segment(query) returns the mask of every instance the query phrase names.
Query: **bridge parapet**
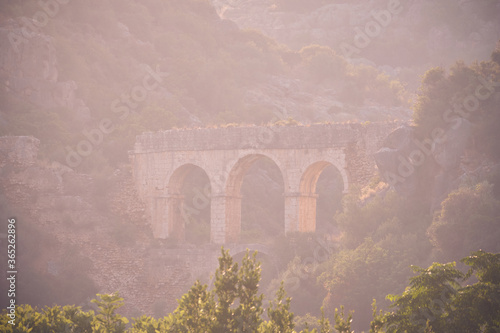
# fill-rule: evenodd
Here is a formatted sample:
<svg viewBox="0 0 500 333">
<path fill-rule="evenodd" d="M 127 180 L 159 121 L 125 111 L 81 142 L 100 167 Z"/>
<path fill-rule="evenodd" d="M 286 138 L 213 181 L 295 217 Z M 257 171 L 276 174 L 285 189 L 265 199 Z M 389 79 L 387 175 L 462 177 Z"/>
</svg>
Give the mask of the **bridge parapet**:
<svg viewBox="0 0 500 333">
<path fill-rule="evenodd" d="M 308 126 L 273 126 L 269 127 L 261 126 L 189 129 L 179 129 L 156 132 L 147 132 L 137 136 L 133 153 L 142 153 L 162 151 L 183 151 L 253 149 L 314 149 L 342 147 L 355 142 L 370 134 L 376 136 L 379 132 L 385 135 L 388 128 L 395 128 L 395 122 L 387 122 L 383 123 L 352 123 L 316 124 Z"/>
</svg>

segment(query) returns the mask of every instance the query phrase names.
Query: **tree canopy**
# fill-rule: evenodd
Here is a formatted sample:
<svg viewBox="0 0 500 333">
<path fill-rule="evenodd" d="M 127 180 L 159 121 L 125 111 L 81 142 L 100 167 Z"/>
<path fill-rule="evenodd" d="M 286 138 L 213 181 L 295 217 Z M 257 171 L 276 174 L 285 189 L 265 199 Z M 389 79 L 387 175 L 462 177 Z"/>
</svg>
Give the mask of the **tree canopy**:
<svg viewBox="0 0 500 333">
<path fill-rule="evenodd" d="M 14 320 L 5 309 L 0 317 L 0 329 L 4 332 L 89 332 L 110 333 L 127 332 L 131 333 L 190 332 L 236 332 L 295 333 L 294 315 L 290 310 L 291 299 L 287 296 L 282 282 L 275 300 L 270 302 L 265 316 L 262 304 L 263 294 L 259 294 L 260 264 L 256 259 L 256 252 L 252 255 L 247 252 L 240 265 L 235 263 L 227 250 L 222 249 L 213 290 L 197 281 L 186 294 L 181 297 L 177 309 L 166 317 L 158 319 L 144 315 L 134 319 L 128 327 L 129 320 L 117 312 L 124 302 L 118 293 L 108 294 L 97 294 L 98 298 L 91 301 L 98 306 L 97 314 L 93 310 L 85 311 L 76 306 L 56 306 L 39 309 L 26 305 L 17 306 Z M 427 268 L 413 267 L 416 276 L 410 279 L 410 284 L 402 294 L 386 296 L 392 303 L 393 310 L 388 312 L 377 312 L 376 302 L 372 303 L 373 311 L 370 333 L 424 332 L 431 333 L 452 332 L 456 333 L 497 332 L 500 328 L 500 254 L 477 251 L 461 260 L 469 269 L 465 274 L 457 269 L 454 262 L 445 264 L 434 263 Z M 301 333 L 352 333 L 353 313 L 345 314 L 343 306 L 335 311 L 333 328 L 322 308 L 322 316 L 312 330 L 306 327 Z M 466 284 L 473 276 L 478 281 L 472 284 Z"/>
</svg>

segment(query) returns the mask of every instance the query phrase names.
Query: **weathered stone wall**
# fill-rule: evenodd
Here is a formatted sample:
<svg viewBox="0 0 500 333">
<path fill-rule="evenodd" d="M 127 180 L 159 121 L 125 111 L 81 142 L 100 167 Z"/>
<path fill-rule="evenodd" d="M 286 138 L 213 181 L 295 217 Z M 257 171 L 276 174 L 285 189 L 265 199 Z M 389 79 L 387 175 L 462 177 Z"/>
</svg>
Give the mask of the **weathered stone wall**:
<svg viewBox="0 0 500 333">
<path fill-rule="evenodd" d="M 147 214 L 143 203 L 139 200 L 130 170 L 124 169 L 115 172 L 111 177 L 112 189 L 108 188 L 103 196 L 96 197 L 94 180 L 88 175 L 81 174 L 60 165 L 49 165 L 37 159 L 39 140 L 32 137 L 20 137 L 2 136 L 0 140 L 0 213 L 3 219 L 14 217 L 22 228 L 18 229 L 19 290 L 17 301 L 21 303 L 31 303 L 32 295 L 27 294 L 27 286 L 37 277 L 47 277 L 51 280 L 65 279 L 62 272 L 68 269 L 67 265 L 74 265 L 74 291 L 82 292 L 83 286 L 78 284 L 85 275 L 94 282 L 98 293 L 108 293 L 118 291 L 125 300 L 125 305 L 120 311 L 129 317 L 142 315 L 165 314 L 177 308 L 176 300 L 184 294 L 196 279 L 207 278 L 215 269 L 220 248 L 216 246 L 196 249 L 185 247 L 171 249 L 161 242 L 154 240 L 147 222 Z M 39 240 L 34 250 L 27 242 L 28 234 L 35 235 Z M 90 299 L 95 298 L 95 294 L 90 293 L 86 302 L 83 298 L 77 305 L 90 305 Z M 0 238 L 0 247 L 6 248 L 6 239 Z M 4 290 L 6 280 L 0 282 L 0 289 Z M 0 259 L 7 260 L 5 252 L 1 252 Z"/>
<path fill-rule="evenodd" d="M 215 129 L 206 128 L 198 129 L 182 129 L 154 132 L 147 132 L 137 136 L 134 153 L 157 151 L 187 151 L 216 150 L 251 149 L 305 149 L 343 147 L 353 142 L 362 141 L 366 144 L 367 150 L 374 153 L 379 142 L 397 126 L 398 122 L 384 122 L 382 123 L 370 123 L 362 124 L 358 123 L 338 124 L 316 124 L 308 126 L 283 126 L 263 127 L 259 126 L 219 128 Z"/>
<path fill-rule="evenodd" d="M 365 185 L 377 172 L 373 155 L 381 146 L 385 137 L 401 123 L 395 122 L 362 124 L 333 124 L 285 127 L 249 127 L 210 129 L 174 130 L 143 134 L 137 137 L 135 148 L 130 154 L 139 195 L 147 205 L 154 235 L 158 238 L 177 237 L 182 234 L 182 214 L 178 212 L 183 203 L 178 189 L 189 169 L 195 166 L 205 171 L 211 186 L 211 240 L 215 243 L 237 242 L 239 236 L 241 213 L 240 187 L 243 177 L 247 169 L 256 159 L 266 157 L 273 161 L 282 173 L 284 185 L 285 220 L 284 231 L 315 231 L 316 197 L 314 191 L 316 181 L 327 163 L 337 168 L 342 177 L 345 191 L 353 184 Z"/>
</svg>

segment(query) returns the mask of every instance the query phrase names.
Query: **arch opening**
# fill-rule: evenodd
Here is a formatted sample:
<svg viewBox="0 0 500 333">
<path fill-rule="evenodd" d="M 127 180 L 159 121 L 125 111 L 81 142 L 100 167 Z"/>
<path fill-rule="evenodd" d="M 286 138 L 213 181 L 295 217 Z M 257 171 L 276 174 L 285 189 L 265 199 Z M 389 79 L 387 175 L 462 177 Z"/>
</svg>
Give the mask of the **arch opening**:
<svg viewBox="0 0 500 333">
<path fill-rule="evenodd" d="M 339 170 L 331 163 L 324 161 L 319 161 L 309 166 L 303 174 L 301 179 L 300 186 L 299 219 L 299 231 L 308 232 L 320 232 L 328 238 L 336 238 L 338 231 L 333 220 L 335 214 L 341 207 L 342 194 L 344 191 L 344 183 L 343 178 Z"/>
<path fill-rule="evenodd" d="M 283 222 L 284 218 L 284 184 L 283 175 L 278 165 L 269 157 L 259 154 L 252 154 L 244 157 L 238 161 L 229 176 L 227 186 L 228 204 L 227 208 L 226 225 L 229 232 L 227 239 L 230 242 L 259 243 L 265 243 L 272 237 L 284 232 Z"/>
<path fill-rule="evenodd" d="M 210 243 L 211 194 L 211 189 L 210 180 L 207 174 L 201 167 L 191 164 L 186 164 L 176 169 L 170 178 L 168 187 L 167 206 L 168 216 L 167 216 L 169 235 L 170 238 L 178 242 L 186 242 L 196 244 Z"/>
</svg>

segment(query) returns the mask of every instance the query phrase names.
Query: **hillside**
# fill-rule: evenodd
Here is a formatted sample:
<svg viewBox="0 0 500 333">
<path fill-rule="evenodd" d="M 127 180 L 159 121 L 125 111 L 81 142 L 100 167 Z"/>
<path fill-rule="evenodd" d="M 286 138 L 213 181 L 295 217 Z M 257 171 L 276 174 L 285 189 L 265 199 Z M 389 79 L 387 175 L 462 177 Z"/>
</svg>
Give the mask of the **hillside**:
<svg viewBox="0 0 500 333">
<path fill-rule="evenodd" d="M 498 146 L 500 139 L 500 2 L 496 0 L 460 1 L 313 0 L 121 0 L 23 1 L 3 0 L 0 9 L 0 219 L 18 219 L 19 302 L 35 305 L 75 304 L 91 310 L 94 294 L 118 291 L 126 300 L 121 312 L 130 318 L 144 314 L 159 318 L 175 310 L 179 299 L 197 278 L 211 285 L 220 245 L 210 243 L 210 181 L 202 169 L 187 174 L 175 195 L 184 196 L 180 209 L 203 198 L 194 215 L 185 220 L 186 240 L 154 239 L 145 203 L 140 200 L 133 178 L 134 166 L 128 158 L 138 134 L 160 130 L 268 126 L 309 126 L 316 123 L 338 123 L 365 128 L 371 122 L 405 123 L 389 135 L 370 160 L 370 172 L 378 175 L 345 193 L 341 174 L 332 164 L 313 180 L 317 196 L 317 232 L 283 234 L 285 183 L 278 167 L 269 159 L 261 158 L 242 172 L 242 243 L 263 245 L 268 251 L 257 258 L 263 262 L 260 290 L 265 293 L 264 304 L 278 292 L 281 280 L 293 300 L 290 307 L 300 328 L 320 317 L 322 305 L 332 323 L 336 307 L 355 311 L 355 331 L 368 330 L 373 313 L 370 306 L 374 298 L 385 312 L 390 303 L 384 296 L 402 293 L 412 275 L 410 265 L 430 266 L 433 262 L 457 261 L 474 251 L 500 252 L 500 156 Z M 355 145 L 375 143 L 362 140 L 341 149 L 352 154 Z M 0 283 L 2 294 L 8 285 L 6 279 Z M 0 255 L 2 262 L 8 260 L 4 250 Z"/>
<path fill-rule="evenodd" d="M 98 150 L 81 168 L 88 171 L 103 160 L 113 166 L 126 160 L 124 152 L 130 147 L 136 134 L 146 130 L 238 123 L 260 124 L 292 118 L 305 123 L 328 121 L 409 119 L 408 96 L 402 83 L 370 66 L 349 64 L 331 49 L 323 46 L 310 46 L 297 52 L 253 30 L 239 30 L 234 23 L 219 18 L 214 8 L 204 1 L 94 1 L 90 3 L 76 0 L 69 5 L 59 5 L 50 18 L 36 26 L 33 22 L 43 10 L 34 0 L 20 3 L 2 2 L 1 29 L 1 77 L 3 82 L 0 133 L 11 135 L 33 135 L 41 139 L 43 156 L 64 163 L 68 153 L 83 138 L 82 131 L 98 127 L 102 119 L 110 119 L 115 126 Z M 150 81 L 146 90 L 142 82 L 156 71 L 159 82 Z M 40 119 L 42 126 L 35 128 L 31 125 L 31 119 Z"/>
<path fill-rule="evenodd" d="M 360 62 L 370 63 L 401 79 L 419 85 L 414 74 L 420 74 L 428 68 L 440 65 L 449 66 L 459 59 L 469 62 L 478 59 L 488 59 L 492 47 L 500 38 L 500 6 L 496 0 L 462 1 L 446 0 L 440 2 L 424 0 L 389 1 L 385 0 L 365 1 L 322 0 L 306 1 L 265 0 L 255 1 L 228 0 L 211 0 L 222 18 L 236 22 L 241 29 L 256 29 L 295 50 L 299 50 L 307 45 L 316 44 L 328 46 L 344 57 Z"/>
</svg>

